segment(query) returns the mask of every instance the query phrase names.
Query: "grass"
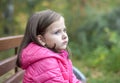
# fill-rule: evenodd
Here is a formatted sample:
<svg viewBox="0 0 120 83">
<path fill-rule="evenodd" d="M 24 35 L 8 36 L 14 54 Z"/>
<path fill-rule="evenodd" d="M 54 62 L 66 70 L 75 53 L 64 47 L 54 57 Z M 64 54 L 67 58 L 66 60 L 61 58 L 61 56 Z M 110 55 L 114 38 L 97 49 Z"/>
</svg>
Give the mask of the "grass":
<svg viewBox="0 0 120 83">
<path fill-rule="evenodd" d="M 77 60 L 73 58 L 72 59 L 74 67 L 75 66 L 84 74 L 87 79 L 87 83 L 120 83 L 120 72 L 117 73 L 109 72 L 102 68 L 102 69 L 99 68 L 99 64 L 98 67 L 98 68 L 87 67 L 85 64 L 86 64 L 86 62 L 81 60 Z"/>
</svg>

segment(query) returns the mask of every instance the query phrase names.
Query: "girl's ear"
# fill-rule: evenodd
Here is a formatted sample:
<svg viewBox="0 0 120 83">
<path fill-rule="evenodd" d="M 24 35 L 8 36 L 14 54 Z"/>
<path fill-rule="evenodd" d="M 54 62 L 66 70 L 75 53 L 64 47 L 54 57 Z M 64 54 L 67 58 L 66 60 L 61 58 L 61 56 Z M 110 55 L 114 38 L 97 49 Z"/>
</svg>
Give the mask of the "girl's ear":
<svg viewBox="0 0 120 83">
<path fill-rule="evenodd" d="M 39 42 L 42 46 L 46 46 L 45 45 L 44 39 L 42 35 L 37 35 L 37 38 Z"/>
</svg>

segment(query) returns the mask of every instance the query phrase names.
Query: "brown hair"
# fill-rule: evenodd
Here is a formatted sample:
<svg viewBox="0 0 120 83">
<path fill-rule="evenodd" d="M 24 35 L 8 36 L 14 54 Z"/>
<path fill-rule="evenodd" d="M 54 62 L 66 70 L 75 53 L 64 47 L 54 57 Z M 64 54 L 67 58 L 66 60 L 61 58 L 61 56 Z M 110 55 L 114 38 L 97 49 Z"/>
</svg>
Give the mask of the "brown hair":
<svg viewBox="0 0 120 83">
<path fill-rule="evenodd" d="M 17 63 L 16 61 L 17 66 L 21 67 L 19 66 L 21 66 L 20 62 L 21 64 L 20 58 L 22 49 L 26 47 L 29 43 L 33 42 L 39 45 L 42 45 L 38 42 L 37 35 L 41 34 L 39 35 L 44 35 L 45 32 L 49 25 L 58 20 L 60 20 L 58 19 L 62 16 L 60 14 L 54 11 L 50 10 L 43 10 L 45 11 L 41 11 L 33 14 L 28 20 L 25 32 L 23 39 L 23 41 L 21 43 L 20 48 L 18 52 Z"/>
</svg>

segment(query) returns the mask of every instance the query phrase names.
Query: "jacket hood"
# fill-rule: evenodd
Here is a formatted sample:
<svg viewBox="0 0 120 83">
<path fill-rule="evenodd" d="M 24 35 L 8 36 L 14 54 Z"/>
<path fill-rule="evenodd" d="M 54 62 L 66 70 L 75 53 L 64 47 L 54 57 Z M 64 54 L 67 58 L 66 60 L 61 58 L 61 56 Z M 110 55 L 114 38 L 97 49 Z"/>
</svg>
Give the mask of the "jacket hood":
<svg viewBox="0 0 120 83">
<path fill-rule="evenodd" d="M 33 43 L 30 43 L 27 47 L 22 50 L 21 57 L 21 68 L 25 69 L 30 65 L 42 59 L 48 58 L 51 57 L 56 58 L 62 61 L 63 63 L 64 61 L 63 62 L 64 58 L 67 58 L 68 56 L 68 52 L 64 50 L 63 49 L 60 53 L 56 53 L 52 51 L 47 48 L 40 46 L 32 42 Z"/>
</svg>

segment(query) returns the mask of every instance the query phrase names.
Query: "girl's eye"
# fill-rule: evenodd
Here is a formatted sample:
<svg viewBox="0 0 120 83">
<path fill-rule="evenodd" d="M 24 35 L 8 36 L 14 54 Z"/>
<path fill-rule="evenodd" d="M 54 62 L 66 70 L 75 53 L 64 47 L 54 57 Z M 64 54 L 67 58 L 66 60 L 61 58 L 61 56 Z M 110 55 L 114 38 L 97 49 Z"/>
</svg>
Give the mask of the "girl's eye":
<svg viewBox="0 0 120 83">
<path fill-rule="evenodd" d="M 59 30 L 55 32 L 53 33 L 55 34 L 59 34 L 60 32 L 60 30 Z"/>
</svg>

